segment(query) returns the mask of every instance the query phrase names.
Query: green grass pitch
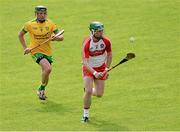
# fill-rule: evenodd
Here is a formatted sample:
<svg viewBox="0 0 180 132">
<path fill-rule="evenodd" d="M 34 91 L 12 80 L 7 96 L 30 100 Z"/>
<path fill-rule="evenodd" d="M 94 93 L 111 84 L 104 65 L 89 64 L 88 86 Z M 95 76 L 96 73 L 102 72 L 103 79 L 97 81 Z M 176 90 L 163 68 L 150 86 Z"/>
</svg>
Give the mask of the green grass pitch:
<svg viewBox="0 0 180 132">
<path fill-rule="evenodd" d="M 133 130 L 162 130 L 166 131 L 171 130 L 180 130 L 180 47 L 180 0 L 13 0 L 0 0 L 0 62 L 0 130 L 34 131 L 71 130 L 80 130 L 84 131 L 93 130 L 122 130 L 126 131 Z M 106 82 L 105 95 L 99 99 L 93 97 L 90 115 L 90 121 L 87 125 L 80 122 L 82 114 L 83 83 L 81 73 L 81 44 L 85 36 L 89 35 L 88 27 L 89 23 L 94 20 L 101 21 L 105 26 L 105 34 L 110 37 L 113 45 L 113 66 L 130 51 L 136 53 L 136 58 L 120 66 L 111 72 L 109 78 Z M 48 17 L 54 21 L 59 27 L 65 29 L 64 40 L 62 43 L 52 42 L 54 60 L 53 69 L 47 89 L 48 96 L 48 100 L 44 102 L 39 101 L 36 95 L 36 91 L 40 83 L 40 67 L 34 62 L 30 56 L 24 56 L 21 46 L 18 40 L 18 33 L 25 22 L 34 18 L 34 7 L 37 5 L 44 5 L 48 7 Z M 129 43 L 129 38 L 132 36 L 136 38 L 133 44 Z M 26 34 L 27 41 L 29 42 L 29 38 Z"/>
</svg>

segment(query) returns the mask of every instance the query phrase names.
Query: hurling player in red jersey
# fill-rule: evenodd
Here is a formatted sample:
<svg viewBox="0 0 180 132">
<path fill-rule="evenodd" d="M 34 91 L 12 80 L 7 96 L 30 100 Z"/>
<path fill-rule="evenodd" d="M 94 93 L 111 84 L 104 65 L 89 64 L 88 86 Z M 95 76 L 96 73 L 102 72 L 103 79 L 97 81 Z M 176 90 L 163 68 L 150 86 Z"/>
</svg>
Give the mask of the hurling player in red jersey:
<svg viewBox="0 0 180 132">
<path fill-rule="evenodd" d="M 102 23 L 98 22 L 91 22 L 89 28 L 91 32 L 91 35 L 85 38 L 83 42 L 82 51 L 82 57 L 83 69 L 82 67 L 83 72 L 84 88 L 85 88 L 84 95 L 84 108 L 82 122 L 88 122 L 89 115 L 89 111 L 91 104 L 91 96 L 102 97 L 104 92 L 105 80 L 106 80 L 108 75 L 107 72 L 107 71 L 111 64 L 112 60 L 112 54 L 111 43 L 109 39 L 103 35 L 104 26 Z M 94 87 L 93 85 L 94 82 Z"/>
</svg>

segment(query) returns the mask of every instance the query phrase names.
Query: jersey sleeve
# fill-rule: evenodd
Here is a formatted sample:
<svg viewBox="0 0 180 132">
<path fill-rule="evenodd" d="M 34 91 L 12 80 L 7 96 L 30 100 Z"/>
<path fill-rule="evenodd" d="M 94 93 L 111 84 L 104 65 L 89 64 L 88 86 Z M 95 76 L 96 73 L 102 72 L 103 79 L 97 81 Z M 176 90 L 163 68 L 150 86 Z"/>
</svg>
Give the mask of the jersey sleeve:
<svg viewBox="0 0 180 132">
<path fill-rule="evenodd" d="M 111 52 L 112 50 L 112 45 L 110 41 L 106 36 L 104 39 L 104 41 L 106 45 L 106 50 L 107 52 Z"/>
<path fill-rule="evenodd" d="M 89 58 L 89 45 L 90 45 L 88 41 L 90 39 L 86 38 L 85 38 L 83 42 L 82 53 L 82 57 L 85 58 Z"/>
<path fill-rule="evenodd" d="M 52 30 L 55 34 L 59 32 L 59 29 L 58 29 L 56 24 L 53 23 L 52 26 Z"/>
<path fill-rule="evenodd" d="M 22 29 L 22 31 L 26 33 L 29 32 L 30 27 L 29 29 L 30 25 L 28 21 L 27 23 L 25 23 Z"/>
</svg>

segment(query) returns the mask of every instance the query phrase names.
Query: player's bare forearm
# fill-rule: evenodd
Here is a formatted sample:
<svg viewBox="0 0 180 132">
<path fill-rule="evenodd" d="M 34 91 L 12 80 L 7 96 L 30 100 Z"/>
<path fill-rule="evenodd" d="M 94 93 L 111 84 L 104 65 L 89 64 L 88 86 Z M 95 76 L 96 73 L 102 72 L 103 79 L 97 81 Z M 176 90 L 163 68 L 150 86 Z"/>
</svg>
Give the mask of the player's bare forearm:
<svg viewBox="0 0 180 132">
<path fill-rule="evenodd" d="M 58 36 L 51 40 L 54 41 L 63 41 L 64 39 L 63 35 L 59 35 L 61 36 Z"/>
<path fill-rule="evenodd" d="M 95 77 L 96 78 L 100 78 L 104 75 L 103 74 L 102 72 L 98 72 L 94 70 L 91 66 L 89 66 L 88 62 L 88 58 L 83 58 L 83 64 Z"/>
<path fill-rule="evenodd" d="M 28 49 L 24 38 L 25 33 L 22 31 L 18 33 L 20 34 L 18 35 L 19 39 L 24 51 L 24 55 L 30 53 L 31 51 L 31 49 L 29 47 Z"/>
<path fill-rule="evenodd" d="M 96 71 L 90 66 L 89 66 L 88 62 L 88 58 L 83 58 L 83 63 L 82 61 L 84 67 L 85 66 L 92 74 Z"/>
<path fill-rule="evenodd" d="M 25 33 L 22 31 L 20 31 L 18 35 L 19 39 L 20 42 L 24 50 L 27 48 L 26 43 L 24 37 Z"/>
<path fill-rule="evenodd" d="M 112 52 L 108 52 L 110 53 L 107 53 L 107 59 L 106 63 L 108 68 L 109 68 L 112 62 Z"/>
</svg>

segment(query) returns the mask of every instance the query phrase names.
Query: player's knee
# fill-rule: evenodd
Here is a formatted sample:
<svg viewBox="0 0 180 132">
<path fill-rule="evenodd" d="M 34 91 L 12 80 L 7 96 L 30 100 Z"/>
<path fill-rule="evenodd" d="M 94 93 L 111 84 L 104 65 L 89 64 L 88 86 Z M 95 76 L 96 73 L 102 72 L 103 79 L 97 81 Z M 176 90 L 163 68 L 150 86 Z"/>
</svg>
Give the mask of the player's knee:
<svg viewBox="0 0 180 132">
<path fill-rule="evenodd" d="M 97 96 L 99 98 L 101 98 L 103 95 L 103 93 L 97 93 L 96 97 Z"/>
<path fill-rule="evenodd" d="M 96 97 L 97 96 L 99 98 L 101 98 L 103 95 L 103 91 L 97 91 Z"/>
<path fill-rule="evenodd" d="M 85 92 L 87 95 L 92 95 L 92 90 L 88 89 L 86 89 Z"/>
</svg>

